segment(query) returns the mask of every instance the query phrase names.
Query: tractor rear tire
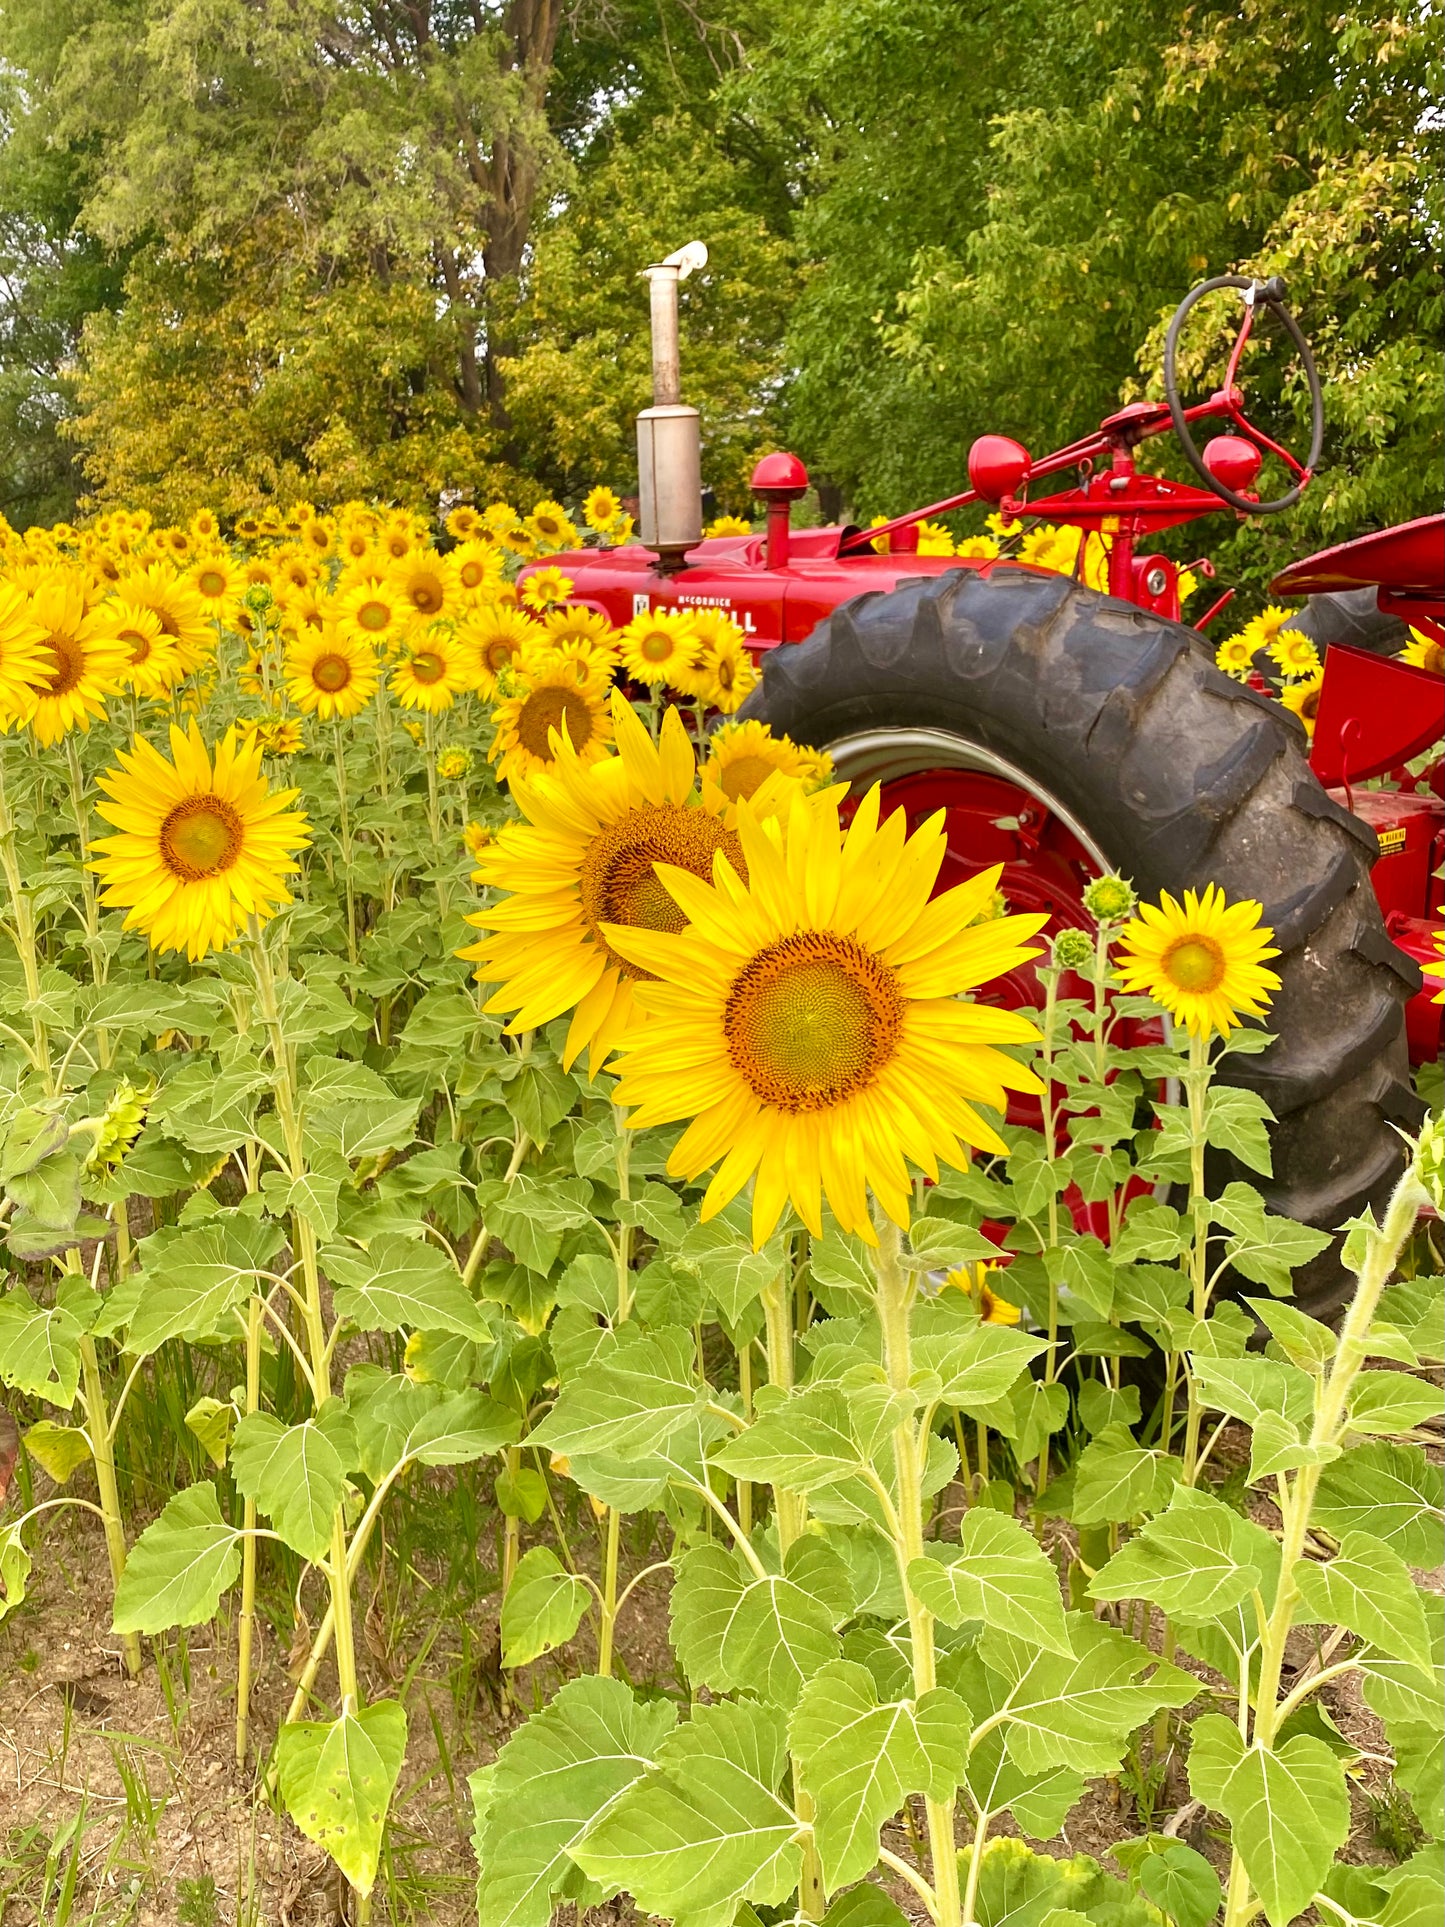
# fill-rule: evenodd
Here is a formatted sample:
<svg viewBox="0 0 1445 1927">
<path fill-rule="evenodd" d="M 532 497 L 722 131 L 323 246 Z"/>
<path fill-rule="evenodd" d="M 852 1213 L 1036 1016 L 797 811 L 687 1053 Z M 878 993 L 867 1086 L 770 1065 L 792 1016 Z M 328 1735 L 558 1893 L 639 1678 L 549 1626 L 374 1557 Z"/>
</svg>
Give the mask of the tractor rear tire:
<svg viewBox="0 0 1445 1927">
<path fill-rule="evenodd" d="M 1420 975 L 1388 938 L 1369 875 L 1378 850 L 1373 832 L 1330 799 L 1309 768 L 1303 729 L 1287 710 L 1224 676 L 1195 632 L 1057 576 L 998 566 L 906 582 L 890 592 L 865 593 L 826 618 L 802 644 L 775 647 L 764 659 L 762 681 L 742 712 L 811 747 L 828 748 L 890 732 L 929 732 L 990 756 L 1067 810 L 1098 852 L 1147 898 L 1217 882 L 1231 898 L 1257 898 L 1274 933 L 1282 982 L 1266 1021 L 1277 1039 L 1263 1054 L 1228 1058 L 1225 1078 L 1262 1093 L 1274 1112 L 1271 1180 L 1221 1158 L 1213 1176 L 1254 1182 L 1276 1211 L 1331 1232 L 1366 1205 L 1381 1206 L 1404 1165 L 1399 1134 L 1422 1115 L 1409 1078 L 1403 1008 Z M 1335 1246 L 1295 1276 L 1295 1300 L 1318 1316 L 1334 1316 L 1351 1287 Z"/>
</svg>

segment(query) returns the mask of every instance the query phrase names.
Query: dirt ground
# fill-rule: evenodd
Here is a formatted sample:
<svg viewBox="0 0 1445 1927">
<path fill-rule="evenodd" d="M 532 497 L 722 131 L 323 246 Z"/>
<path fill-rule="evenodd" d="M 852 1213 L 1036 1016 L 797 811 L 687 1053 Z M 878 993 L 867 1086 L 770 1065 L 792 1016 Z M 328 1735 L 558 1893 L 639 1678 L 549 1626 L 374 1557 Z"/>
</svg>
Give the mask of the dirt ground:
<svg viewBox="0 0 1445 1927">
<path fill-rule="evenodd" d="M 317 1927 L 346 1919 L 342 1882 L 324 1859 L 235 1759 L 233 1627 L 224 1623 L 149 1643 L 141 1679 L 126 1679 L 108 1622 L 109 1583 L 98 1528 L 92 1517 L 73 1512 L 59 1516 L 38 1547 L 28 1599 L 0 1628 L 0 1927 L 59 1927 L 82 1920 L 117 1927 Z M 365 1690 L 401 1694 L 409 1715 L 410 1741 L 375 1897 L 374 1920 L 452 1927 L 475 1920 L 467 1772 L 492 1759 L 512 1728 L 551 1693 L 562 1675 L 556 1655 L 505 1680 L 500 1670 L 494 1595 L 481 1599 L 466 1623 L 409 1615 L 405 1648 L 388 1650 L 373 1613 L 366 1618 Z M 1355 1826 L 1347 1856 L 1361 1862 L 1392 1860 L 1383 1735 L 1348 1677 L 1328 1684 L 1319 1697 L 1361 1757 L 1353 1782 Z M 1112 1844 L 1150 1825 L 1130 1787 L 1122 1780 L 1095 1783 L 1049 1851 L 1107 1857 Z M 666 1636 L 666 1574 L 657 1574 L 637 1588 L 619 1628 L 620 1663 L 634 1683 L 664 1686 L 672 1679 Z M 1223 1870 L 1229 1853 L 1222 1823 L 1192 1802 L 1177 1757 L 1155 1799 L 1151 1824 L 1176 1832 Z M 291 1698 L 286 1651 L 271 1637 L 260 1646 L 252 1732 L 269 1738 Z M 622 1903 L 594 1911 L 586 1927 L 627 1921 L 631 1911 Z M 567 1654 L 572 1669 L 592 1662 L 586 1625 Z M 1302 1667 L 1315 1660 L 1313 1633 L 1303 1632 L 1293 1659 Z M 923 1918 L 915 1895 L 899 1884 L 894 1896 L 913 1920 Z M 907 1852 L 901 1825 L 884 1842 Z"/>
</svg>

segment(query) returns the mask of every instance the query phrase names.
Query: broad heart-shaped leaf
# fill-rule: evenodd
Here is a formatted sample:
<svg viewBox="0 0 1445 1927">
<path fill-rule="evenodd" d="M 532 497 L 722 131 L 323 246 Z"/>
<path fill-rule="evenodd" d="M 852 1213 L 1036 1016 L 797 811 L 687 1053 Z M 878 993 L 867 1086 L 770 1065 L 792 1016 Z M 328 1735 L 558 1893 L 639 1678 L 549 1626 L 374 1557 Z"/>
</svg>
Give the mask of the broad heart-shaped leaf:
<svg viewBox="0 0 1445 1927">
<path fill-rule="evenodd" d="M 115 1594 L 113 1628 L 118 1633 L 155 1634 L 173 1627 L 200 1624 L 214 1616 L 221 1596 L 240 1572 L 239 1533 L 221 1517 L 215 1485 L 208 1481 L 176 1493 L 132 1547 Z"/>
<path fill-rule="evenodd" d="M 1251 1186 L 1237 1181 L 1229 1184 L 1211 1207 L 1213 1220 L 1231 1232 L 1224 1249 L 1234 1269 L 1250 1281 L 1262 1284 L 1275 1295 L 1284 1296 L 1290 1290 L 1292 1273 L 1325 1250 L 1330 1242 L 1330 1235 L 1268 1211 L 1262 1196 Z"/>
<path fill-rule="evenodd" d="M 1338 1556 L 1326 1564 L 1303 1562 L 1295 1568 L 1295 1581 L 1304 1607 L 1296 1616 L 1301 1621 L 1341 1626 L 1388 1654 L 1416 1665 L 1428 1676 L 1433 1670 L 1431 1639 L 1423 1600 L 1404 1561 L 1381 1540 L 1365 1532 L 1349 1531 L 1342 1537 Z"/>
<path fill-rule="evenodd" d="M 793 1892 L 799 1874 L 798 1817 L 776 1792 L 787 1761 L 782 1715 L 762 1704 L 725 1701 L 695 1708 L 690 1722 L 672 1732 L 659 1748 L 657 1768 L 622 1794 L 569 1851 L 587 1875 L 611 1892 L 626 1887 L 640 1911 L 676 1919 L 743 1898 L 764 1904 L 779 1904 Z"/>
<path fill-rule="evenodd" d="M 908 1261 L 912 1267 L 927 1270 L 944 1270 L 968 1264 L 997 1262 L 998 1247 L 978 1229 L 940 1216 L 916 1219 L 909 1233 L 910 1252 Z"/>
<path fill-rule="evenodd" d="M 691 1226 L 671 1256 L 675 1262 L 695 1269 L 706 1293 L 729 1325 L 733 1325 L 781 1271 L 784 1262 L 783 1241 L 776 1236 L 755 1253 L 747 1232 L 724 1216 Z M 816 1265 L 818 1247 L 813 1248 Z"/>
<path fill-rule="evenodd" d="M 572 1638 L 592 1596 L 585 1582 L 566 1571 L 549 1547 L 534 1547 L 521 1558 L 504 1598 L 500 1618 L 503 1665 L 511 1669 L 528 1663 Z"/>
<path fill-rule="evenodd" d="M 926 1557 L 909 1562 L 907 1584 L 924 1607 L 952 1627 L 976 1620 L 1002 1629 L 1051 1652 L 1073 1658 L 1057 1572 L 1031 1533 L 1014 1519 L 988 1508 L 974 1507 L 964 1515 L 958 1551 L 933 1541 Z"/>
<path fill-rule="evenodd" d="M 200 1339 L 240 1336 L 237 1310 L 255 1289 L 255 1273 L 269 1265 L 285 1238 L 281 1225 L 267 1220 L 228 1213 L 199 1225 L 159 1231 L 141 1245 L 141 1269 L 111 1294 L 95 1330 L 104 1334 L 124 1330 L 125 1350 L 137 1356 L 149 1356 L 172 1338 Z"/>
<path fill-rule="evenodd" d="M 468 1463 L 513 1442 L 521 1430 L 520 1415 L 483 1394 L 472 1390 L 449 1392 L 442 1387 L 364 1365 L 351 1369 L 346 1380 L 346 1404 L 355 1425 L 359 1468 L 375 1484 L 407 1460 L 432 1465 Z"/>
<path fill-rule="evenodd" d="M 1267 1177 L 1272 1174 L 1272 1161 L 1266 1125 L 1274 1120 L 1273 1113 L 1266 1101 L 1258 1093 L 1236 1086 L 1216 1084 L 1209 1089 L 1205 1102 L 1205 1137 L 1211 1146 L 1229 1153 L 1249 1168 Z"/>
<path fill-rule="evenodd" d="M 865 1882 L 838 1894 L 829 1904 L 822 1927 L 908 1927 L 907 1918 L 894 1900 L 878 1886 Z"/>
<path fill-rule="evenodd" d="M 1359 1374 L 1351 1388 L 1348 1423 L 1350 1431 L 1364 1434 L 1387 1435 L 1408 1432 L 1428 1419 L 1438 1417 L 1442 1410 L 1442 1394 L 1439 1387 L 1403 1373 L 1367 1369 Z"/>
<path fill-rule="evenodd" d="M 1163 1505 L 1182 1468 L 1178 1460 L 1139 1446 L 1125 1426 L 1116 1424 L 1105 1428 L 1083 1449 L 1076 1468 L 1072 1517 L 1077 1525 L 1125 1521 Z"/>
<path fill-rule="evenodd" d="M 265 1513 L 284 1542 L 314 1564 L 324 1557 L 329 1547 L 336 1513 L 348 1474 L 359 1463 L 355 1422 L 340 1399 L 329 1399 L 319 1409 L 314 1418 L 287 1427 L 271 1414 L 257 1411 L 247 1414 L 236 1428 L 231 1454 L 232 1470 L 239 1490 Z"/>
<path fill-rule="evenodd" d="M 521 1264 L 538 1273 L 549 1274 L 557 1258 L 565 1232 L 592 1224 L 592 1186 L 581 1177 L 552 1177 L 538 1179 L 522 1174 L 508 1184 L 496 1179 L 477 1186 L 477 1200 L 489 1227 Z M 544 1142 L 548 1132 L 531 1133 L 537 1142 Z"/>
<path fill-rule="evenodd" d="M 285 1805 L 300 1830 L 335 1861 L 353 1888 L 363 1896 L 370 1894 L 377 1871 L 386 1816 L 405 1753 L 407 1724 L 404 1708 L 396 1701 L 382 1700 L 344 1714 L 332 1723 L 290 1721 L 278 1730 L 276 1752 L 279 1781 Z"/>
<path fill-rule="evenodd" d="M 430 1242 L 389 1233 L 374 1240 L 369 1251 L 338 1245 L 328 1246 L 322 1254 L 322 1265 L 333 1283 L 335 1312 L 363 1331 L 437 1330 L 485 1344 L 493 1335 L 485 1313 L 469 1293 L 453 1263 Z"/>
<path fill-rule="evenodd" d="M 842 1659 L 825 1666 L 808 1682 L 789 1726 L 790 1747 L 803 1788 L 814 1802 L 814 1833 L 826 1887 L 833 1888 L 864 1877 L 877 1863 L 880 1825 L 898 1811 L 906 1792 L 925 1793 L 939 1799 L 950 1799 L 961 1779 L 967 1750 L 968 1712 L 951 1691 L 935 1689 L 915 1699 L 880 1704 L 868 1668 Z"/>
<path fill-rule="evenodd" d="M 1314 1406 L 1314 1382 L 1308 1373 L 1283 1361 L 1260 1357 L 1208 1358 L 1195 1354 L 1192 1363 L 1193 1375 L 1204 1403 L 1254 1426 L 1266 1412 L 1307 1434 L 1311 1424 Z"/>
<path fill-rule="evenodd" d="M 1285 1927 L 1304 1911 L 1322 1884 L 1336 1852 L 1349 1833 L 1350 1809 L 1342 1763 L 1321 1740 L 1298 1734 L 1274 1752 L 1246 1745 L 1232 1721 L 1211 1713 L 1194 1723 L 1188 1767 L 1192 1794 L 1230 1822 L 1231 1836 L 1272 1927 Z"/>
<path fill-rule="evenodd" d="M 1039 1773 L 1059 1765 L 1090 1775 L 1116 1771 L 1130 1733 L 1164 1706 L 1183 1706 L 1199 1692 L 1199 1682 L 1184 1671 L 1159 1661 L 1146 1647 L 1086 1614 L 1068 1614 L 1069 1635 L 1076 1657 L 1067 1659 L 992 1628 L 982 1634 L 977 1650 L 982 1663 L 1013 1687 L 1005 1739 L 1011 1758 L 1025 1773 Z M 1139 1678 L 1147 1666 L 1155 1669 L 1147 1680 Z"/>
<path fill-rule="evenodd" d="M 719 1659 L 727 1683 L 749 1691 L 787 1711 L 795 1705 L 804 1683 L 821 1667 L 839 1655 L 836 1628 L 853 1608 L 852 1589 L 842 1557 L 821 1540 L 805 1537 L 792 1544 L 784 1558 L 783 1573 L 751 1578 L 739 1596 L 722 1635 Z"/>
<path fill-rule="evenodd" d="M 694 1334 L 681 1327 L 664 1327 L 650 1333 L 627 1326 L 598 1347 L 583 1373 L 565 1383 L 553 1409 L 531 1435 L 531 1442 L 561 1455 L 612 1454 L 626 1458 L 648 1454 L 704 1407 L 707 1391 L 695 1381 Z"/>
<path fill-rule="evenodd" d="M 49 1420 L 40 1420 L 28 1428 L 24 1436 L 27 1453 L 39 1463 L 57 1485 L 65 1485 L 78 1468 L 89 1461 L 91 1454 L 89 1439 L 81 1428 L 58 1425 Z"/>
<path fill-rule="evenodd" d="M 62 1303 L 50 1308 L 38 1307 L 21 1286 L 0 1297 L 0 1382 L 69 1410 L 73 1405 L 79 1380 L 79 1341 L 84 1327 Z"/>
<path fill-rule="evenodd" d="M 1320 1476 L 1311 1521 L 1338 1538 L 1351 1529 L 1363 1530 L 1385 1541 L 1410 1565 L 1428 1570 L 1439 1563 L 1442 1525 L 1445 1521 L 1445 1469 L 1429 1461 L 1421 1447 L 1377 1440 L 1351 1449 L 1336 1463 L 1326 1466 Z"/>
<path fill-rule="evenodd" d="M 1046 1343 L 1018 1330 L 975 1320 L 949 1336 L 928 1335 L 917 1338 L 912 1346 L 913 1382 L 944 1403 L 975 1416 L 976 1410 L 1006 1396 L 1030 1361 L 1046 1349 Z"/>
<path fill-rule="evenodd" d="M 1103 1602 L 1136 1597 L 1157 1604 L 1174 1622 L 1199 1624 L 1216 1619 L 1263 1587 L 1269 1535 L 1205 1491 L 1176 1485 L 1167 1511 L 1152 1518 L 1103 1566 L 1090 1583 L 1090 1595 Z M 1259 1540 L 1267 1542 L 1262 1556 Z"/>
<path fill-rule="evenodd" d="M 813 1384 L 762 1411 L 747 1431 L 728 1441 L 715 1456 L 715 1463 L 735 1477 L 803 1492 L 856 1475 L 867 1462 L 853 1435 L 847 1396 L 837 1384 Z"/>
<path fill-rule="evenodd" d="M 725 1691 L 732 1683 L 723 1662 L 723 1643 L 752 1576 L 735 1547 L 711 1542 L 688 1549 L 677 1561 L 669 1601 L 671 1643 L 686 1680 L 693 1686 Z"/>
<path fill-rule="evenodd" d="M 27 1583 L 32 1564 L 31 1557 L 20 1536 L 19 1522 L 0 1527 L 0 1622 L 23 1602 L 27 1591 Z"/>
<path fill-rule="evenodd" d="M 640 1702 L 626 1685 L 612 1678 L 584 1677 L 564 1683 L 548 1704 L 508 1738 L 494 1765 L 471 1777 L 477 1814 L 475 1845 L 479 1865 L 478 1904 L 480 1927 L 548 1927 L 555 1904 L 573 1899 L 582 1909 L 618 1892 L 618 1883 L 590 1883 L 567 1852 L 596 1817 L 603 1814 L 652 1766 L 660 1744 L 675 1722 L 676 1710 L 668 1699 Z"/>
<path fill-rule="evenodd" d="M 1143 1850 L 1140 1857 L 1126 1859 L 1123 1844 L 1114 1847 L 1113 1856 L 1134 1872 L 1140 1891 L 1174 1922 L 1176 1927 L 1210 1927 L 1220 1912 L 1223 1896 L 1219 1880 L 1208 1860 L 1181 1841 L 1162 1835 L 1148 1835 L 1144 1841 L 1128 1843 Z"/>
</svg>

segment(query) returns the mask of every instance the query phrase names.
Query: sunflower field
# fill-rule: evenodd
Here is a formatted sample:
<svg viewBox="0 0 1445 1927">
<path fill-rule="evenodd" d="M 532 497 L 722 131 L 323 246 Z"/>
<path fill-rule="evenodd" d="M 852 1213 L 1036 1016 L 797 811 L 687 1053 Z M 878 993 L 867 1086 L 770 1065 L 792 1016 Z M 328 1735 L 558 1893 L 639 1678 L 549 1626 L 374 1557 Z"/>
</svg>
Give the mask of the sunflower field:
<svg viewBox="0 0 1445 1927">
<path fill-rule="evenodd" d="M 1216 1072 L 1267 1043 L 1275 948 L 1258 906 L 1210 890 L 1142 905 L 1122 876 L 1089 887 L 1089 930 L 1014 913 L 990 870 L 936 893 L 946 837 L 836 783 L 828 759 L 737 715 L 758 675 L 740 630 L 717 611 L 643 611 L 622 631 L 570 598 L 569 551 L 629 539 L 623 503 L 599 486 L 582 509 L 455 506 L 442 524 L 365 505 L 160 528 L 139 512 L 0 537 L 0 1236 L 0 1921 L 480 1921 L 482 1927 L 656 1918 L 690 1927 L 1248 1927 L 1427 1927 L 1442 1910 L 1441 1364 L 1445 1141 L 1437 1118 L 1409 1145 L 1388 1211 L 1346 1228 L 1346 1309 L 1336 1332 L 1291 1302 L 1291 1277 L 1332 1245 L 1214 1162 L 1269 1176 L 1268 1108 Z M 1290 700 L 1314 672 L 1282 610 L 1235 652 L 1272 651 Z M 1024 1013 L 988 1001 L 992 980 L 1032 961 L 1041 1001 Z M 1070 532 L 1042 531 L 1031 560 L 1088 572 Z"/>
</svg>

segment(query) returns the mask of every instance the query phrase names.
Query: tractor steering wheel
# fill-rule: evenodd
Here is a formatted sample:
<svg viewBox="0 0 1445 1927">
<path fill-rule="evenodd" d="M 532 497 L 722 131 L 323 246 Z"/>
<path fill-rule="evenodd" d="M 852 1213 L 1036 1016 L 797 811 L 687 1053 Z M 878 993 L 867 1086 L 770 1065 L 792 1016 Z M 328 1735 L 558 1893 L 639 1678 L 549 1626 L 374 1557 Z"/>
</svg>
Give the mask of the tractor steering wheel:
<svg viewBox="0 0 1445 1927">
<path fill-rule="evenodd" d="M 1176 309 L 1166 334 L 1163 368 L 1165 391 L 1172 422 L 1185 456 L 1206 487 L 1239 512 L 1251 515 L 1273 514 L 1293 506 L 1308 483 L 1321 453 L 1324 425 L 1323 399 L 1318 373 L 1309 345 L 1284 300 L 1284 286 L 1278 276 L 1262 282 L 1234 274 L 1211 278 L 1193 288 Z M 1251 334 L 1257 306 L 1262 303 L 1272 309 L 1298 350 L 1310 393 L 1311 431 L 1308 458 L 1303 462 L 1247 420 L 1236 379 L 1242 355 Z M 1204 296 L 1222 288 L 1243 292 L 1246 311 L 1230 355 L 1223 386 L 1206 402 L 1186 411 L 1179 397 L 1176 356 L 1179 334 L 1190 312 Z M 1262 452 L 1277 455 L 1296 480 L 1284 496 L 1260 502 L 1237 491 L 1211 473 L 1191 433 L 1189 422 L 1208 417 L 1225 417 Z"/>
</svg>

